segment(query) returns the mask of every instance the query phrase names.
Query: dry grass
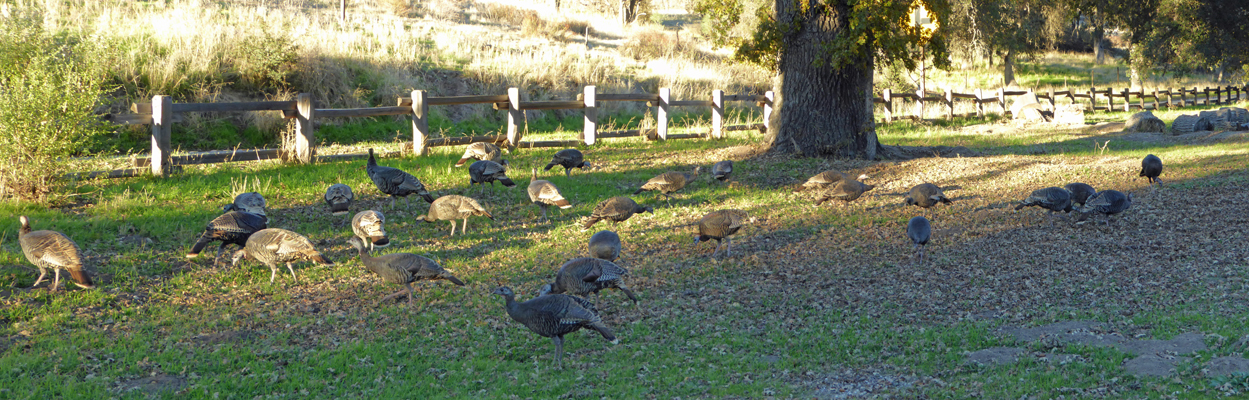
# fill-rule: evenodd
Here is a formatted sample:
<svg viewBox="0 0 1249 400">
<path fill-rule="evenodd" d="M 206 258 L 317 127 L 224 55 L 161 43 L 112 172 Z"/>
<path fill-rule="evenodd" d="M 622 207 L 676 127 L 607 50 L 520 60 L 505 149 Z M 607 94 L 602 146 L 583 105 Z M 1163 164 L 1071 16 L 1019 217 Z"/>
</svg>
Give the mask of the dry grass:
<svg viewBox="0 0 1249 400">
<path fill-rule="evenodd" d="M 350 3 L 346 24 L 339 23 L 337 3 L 289 1 L 277 2 L 234 1 L 157 5 L 121 1 L 74 3 L 49 2 L 44 9 L 45 26 L 93 35 L 111 43 L 114 79 L 126 89 L 112 111 L 121 113 L 131 101 L 144 101 L 157 94 L 175 95 L 176 101 L 206 102 L 224 99 L 289 100 L 298 92 L 311 93 L 320 104 L 330 107 L 359 107 L 389 105 L 414 89 L 427 89 L 435 96 L 504 93 L 508 87 L 519 87 L 533 99 L 570 99 L 590 84 L 608 93 L 652 92 L 668 86 L 677 98 L 704 98 L 714 88 L 736 93 L 762 91 L 771 83 L 767 72 L 726 62 L 722 57 L 708 57 L 694 30 L 682 31 L 679 44 L 651 25 L 620 27 L 612 15 L 589 13 L 567 6 L 557 15 L 539 5 L 443 0 L 423 3 L 424 11 L 435 19 L 423 19 L 401 9 L 408 3 L 398 0 L 380 0 Z M 433 110 L 451 121 L 499 119 L 499 114 L 486 108 L 448 107 Z M 632 103 L 606 104 L 605 114 L 640 113 L 644 108 Z M 252 126 L 253 121 L 232 116 L 238 126 Z M 269 130 L 281 125 L 277 120 L 263 123 Z"/>
</svg>

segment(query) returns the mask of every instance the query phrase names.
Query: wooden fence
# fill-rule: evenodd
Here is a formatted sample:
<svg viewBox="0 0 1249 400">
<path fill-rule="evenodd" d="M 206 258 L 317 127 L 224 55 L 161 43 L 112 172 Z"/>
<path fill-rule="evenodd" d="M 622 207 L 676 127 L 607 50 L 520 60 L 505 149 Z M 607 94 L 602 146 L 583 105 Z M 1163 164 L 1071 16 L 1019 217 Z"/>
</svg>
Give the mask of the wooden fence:
<svg viewBox="0 0 1249 400">
<path fill-rule="evenodd" d="M 972 102 L 976 110 L 975 115 L 982 117 L 986 115 L 986 104 L 995 105 L 1000 108 L 1000 114 L 1008 114 L 1007 96 L 1019 96 L 1034 92 L 1038 100 L 1048 101 L 1050 108 L 1054 107 L 1057 99 L 1065 97 L 1074 103 L 1087 98 L 1089 111 L 1129 111 L 1133 109 L 1145 110 L 1202 105 L 1218 105 L 1243 100 L 1246 87 L 1187 88 L 1145 91 L 1124 89 L 1117 91 L 1111 88 L 1099 90 L 1095 87 L 1083 92 L 1072 90 L 1037 92 L 1031 90 L 1012 90 L 998 89 L 989 93 L 978 88 L 973 94 L 957 93 L 947 90 L 942 93 L 929 92 L 893 93 L 888 89 L 883 89 L 881 97 L 872 98 L 873 103 L 883 104 L 884 122 L 891 122 L 896 118 L 905 118 L 894 114 L 894 101 L 914 102 L 915 114 L 904 117 L 921 118 L 927 103 L 932 102 L 945 107 L 945 118 L 953 118 L 956 99 L 966 99 Z M 1146 98 L 1154 98 L 1149 104 L 1145 102 Z M 1133 96 L 1137 97 L 1135 104 L 1130 100 Z M 1118 104 L 1114 99 L 1123 99 Z"/>
<path fill-rule="evenodd" d="M 669 88 L 661 88 L 658 94 L 619 94 L 597 93 L 595 86 L 588 86 L 574 101 L 524 101 L 517 88 L 510 88 L 505 95 L 452 96 L 430 97 L 425 90 L 413 90 L 410 97 L 399 98 L 397 106 L 347 109 L 317 109 L 309 94 L 299 94 L 294 101 L 241 102 L 233 103 L 173 103 L 171 96 L 155 95 L 151 103 L 135 103 L 131 113 L 112 117 L 113 122 L 124 124 L 151 124 L 151 156 L 133 159 L 134 167 L 147 167 L 73 174 L 78 177 L 122 177 L 135 176 L 147 170 L 158 176 L 174 171 L 177 165 L 259 160 L 285 157 L 309 164 L 317 160 L 362 157 L 366 154 L 349 154 L 326 157 L 316 155 L 314 120 L 322 118 L 341 118 L 398 115 L 411 115 L 413 135 L 411 149 L 415 155 L 427 155 L 430 147 L 464 145 L 475 142 L 505 143 L 511 148 L 556 147 L 570 147 L 582 144 L 593 145 L 600 139 L 634 137 L 644 137 L 650 140 L 665 140 L 710 137 L 720 139 L 728 131 L 751 130 L 766 131 L 768 118 L 772 111 L 772 92 L 762 95 L 725 95 L 722 90 L 713 90 L 709 100 L 673 100 Z M 212 152 L 190 156 L 170 157 L 170 137 L 175 114 L 187 112 L 228 112 L 280 110 L 286 118 L 295 120 L 295 140 L 292 154 L 283 154 L 283 150 L 269 149 Z M 461 104 L 493 104 L 494 109 L 507 112 L 506 135 L 459 137 L 432 137 L 429 126 L 429 106 Z M 583 109 L 585 126 L 577 140 L 522 141 L 522 124 L 524 110 L 549 110 L 554 109 Z M 598 109 L 602 101 L 645 101 L 649 107 L 657 107 L 657 128 L 642 130 L 598 131 Z M 712 111 L 712 126 L 707 134 L 670 134 L 669 117 L 672 107 L 710 107 Z M 732 101 L 747 101 L 763 108 L 763 123 L 724 126 L 725 104 Z"/>
<path fill-rule="evenodd" d="M 524 101 L 516 87 L 501 95 L 450 96 L 432 97 L 424 90 L 413 90 L 410 97 L 399 98 L 396 106 L 346 109 L 317 109 L 309 94 L 299 94 L 294 101 L 239 102 L 233 103 L 173 103 L 170 96 L 155 95 L 151 103 L 135 103 L 131 113 L 112 117 L 115 123 L 151 125 L 151 156 L 134 159 L 133 166 L 138 168 L 70 174 L 77 177 L 125 177 L 138 175 L 148 171 L 159 176 L 175 170 L 180 165 L 260 160 L 284 157 L 303 163 L 325 160 L 365 157 L 365 153 L 328 156 L 316 156 L 314 121 L 319 118 L 339 118 L 410 115 L 412 119 L 412 154 L 427 155 L 430 147 L 466 145 L 475 142 L 505 143 L 512 148 L 541 147 L 568 147 L 582 144 L 593 145 L 600 139 L 636 137 L 658 140 L 712 137 L 721 139 L 726 132 L 741 130 L 767 130 L 774 97 L 772 91 L 762 95 L 725 95 L 722 90 L 714 90 L 708 100 L 673 100 L 669 88 L 661 88 L 657 94 L 621 94 L 597 93 L 595 86 L 587 86 L 576 100 Z M 170 156 L 170 137 L 175 114 L 187 112 L 232 112 L 278 110 L 287 118 L 295 120 L 294 146 L 291 155 L 277 149 L 208 152 L 194 156 Z M 1177 89 L 1138 91 L 1089 88 L 1086 92 L 1070 90 L 1036 93 L 1037 99 L 1048 101 L 1052 108 L 1058 98 L 1067 97 L 1073 102 L 1088 98 L 1090 111 L 1106 111 L 1179 107 L 1194 105 L 1214 105 L 1243 100 L 1244 87 L 1222 87 L 1198 89 Z M 458 137 L 432 137 L 429 126 L 429 106 L 491 103 L 494 109 L 507 112 L 506 134 Z M 978 117 L 986 115 L 986 104 L 996 104 L 1002 115 L 1008 114 L 1007 97 L 1033 94 L 1033 90 L 999 90 L 988 92 L 978 89 L 972 94 L 957 93 L 947 90 L 943 93 L 893 93 L 886 88 L 880 97 L 873 97 L 872 102 L 883 105 L 885 123 L 904 116 L 894 115 L 894 101 L 914 102 L 916 114 L 910 118 L 922 118 L 925 103 L 934 102 L 945 107 L 945 116 L 953 119 L 956 99 L 966 99 L 973 102 Z M 583 109 L 584 127 L 577 140 L 522 141 L 522 124 L 524 110 L 550 110 L 555 109 Z M 598 131 L 598 110 L 600 103 L 610 101 L 645 101 L 648 107 L 656 107 L 656 128 L 643 130 Z M 669 117 L 672 107 L 711 107 L 712 126 L 706 134 L 670 134 Z M 725 103 L 734 101 L 749 102 L 763 108 L 763 123 L 724 126 Z M 1154 98 L 1149 104 L 1144 103 L 1146 98 Z"/>
</svg>

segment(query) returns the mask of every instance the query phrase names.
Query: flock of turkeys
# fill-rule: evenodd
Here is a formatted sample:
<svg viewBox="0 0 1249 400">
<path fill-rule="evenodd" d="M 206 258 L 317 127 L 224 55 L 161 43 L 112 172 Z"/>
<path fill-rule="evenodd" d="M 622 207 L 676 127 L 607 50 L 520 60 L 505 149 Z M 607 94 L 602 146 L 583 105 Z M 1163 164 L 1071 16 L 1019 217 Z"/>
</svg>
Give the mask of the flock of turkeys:
<svg viewBox="0 0 1249 400">
<path fill-rule="evenodd" d="M 603 322 L 597 308 L 597 292 L 609 288 L 619 289 L 636 304 L 638 297 L 623 283 L 628 271 L 615 263 L 623 244 L 619 234 L 605 229 L 592 235 L 588 245 L 590 256 L 567 261 L 561 266 L 552 282 L 542 287 L 538 297 L 519 303 L 512 289 L 503 285 L 492 292 L 505 298 L 507 315 L 539 335 L 551 338 L 556 346 L 555 363 L 561 363 L 563 335 L 585 328 L 595 330 L 613 344 L 619 341 Z M 251 192 L 238 195 L 233 203 L 224 206 L 225 213 L 211 220 L 186 257 L 195 258 L 209 243 L 220 242 L 213 265 L 231 243 L 241 248 L 233 253 L 233 265 L 247 258 L 270 267 L 272 283 L 283 263 L 297 282 L 292 262 L 309 261 L 327 265 L 334 263 L 316 250 L 309 239 L 289 230 L 267 227 L 266 202 L 259 193 Z M 385 217 L 379 210 L 363 210 L 352 217 L 350 245 L 357 251 L 362 265 L 385 281 L 406 287 L 381 301 L 406 296 L 411 307 L 413 282 L 445 280 L 462 287 L 466 284 L 432 259 L 409 253 L 392 253 L 374 257 L 370 252 L 391 243 L 384 227 Z M 380 192 L 395 198 L 416 195 L 431 204 L 427 213 L 418 217 L 418 222 L 450 221 L 452 237 L 458 228 L 463 236 L 470 216 L 494 217 L 474 198 L 457 195 L 434 197 L 416 177 L 402 170 L 378 165 L 371 149 L 365 171 Z M 59 287 L 61 270 L 66 270 L 77 285 L 93 289 L 92 277 L 84 268 L 78 245 L 63 233 L 46 230 L 32 231 L 28 217 L 22 215 L 19 242 L 27 259 L 41 271 L 33 287 L 44 281 L 48 268 L 54 270 L 53 292 Z M 1085 183 L 1072 183 L 1062 187 L 1048 187 L 1034 191 L 1015 208 L 1035 206 L 1051 211 L 1050 225 L 1057 214 L 1075 212 L 1079 222 L 1094 215 L 1113 216 L 1130 208 L 1133 195 L 1114 190 L 1097 191 Z M 469 167 L 470 184 L 500 183 L 509 188 L 517 185 L 506 175 L 508 163 L 497 146 L 489 143 L 472 143 L 455 166 L 475 160 Z M 715 257 L 723 246 L 726 256 L 731 256 L 732 236 L 751 220 L 745 210 L 725 209 L 708 213 L 696 223 L 698 232 L 693 243 L 716 240 L 718 244 L 709 257 Z M 851 177 L 836 170 L 823 172 L 809 178 L 796 191 L 817 191 L 816 205 L 831 200 L 854 201 L 875 186 L 861 182 L 869 176 Z M 641 205 L 625 195 L 600 201 L 582 224 L 586 230 L 602 219 L 620 223 L 637 213 L 654 212 L 654 208 Z M 654 190 L 670 202 L 670 196 L 698 178 L 701 168 L 695 167 L 691 173 L 665 172 L 645 182 L 634 194 Z M 542 219 L 548 219 L 547 207 L 572 207 L 552 182 L 538 179 L 535 167 L 527 190 L 531 201 L 542 209 Z M 904 203 L 927 209 L 938 204 L 952 202 L 936 184 L 924 183 L 912 187 Z M 915 255 L 922 264 L 925 246 L 931 239 L 932 225 L 925 216 L 916 216 L 907 223 L 906 235 L 914 244 Z M 355 197 L 350 187 L 340 183 L 327 188 L 324 199 L 332 215 L 346 215 Z M 567 149 L 557 152 L 544 170 L 563 165 L 566 177 L 571 169 L 592 167 L 578 150 Z M 1152 154 L 1143 159 L 1140 175 L 1157 184 L 1163 162 Z M 734 171 L 731 160 L 714 163 L 710 173 L 715 180 L 726 181 Z M 594 303 L 584 298 L 595 293 Z"/>
</svg>

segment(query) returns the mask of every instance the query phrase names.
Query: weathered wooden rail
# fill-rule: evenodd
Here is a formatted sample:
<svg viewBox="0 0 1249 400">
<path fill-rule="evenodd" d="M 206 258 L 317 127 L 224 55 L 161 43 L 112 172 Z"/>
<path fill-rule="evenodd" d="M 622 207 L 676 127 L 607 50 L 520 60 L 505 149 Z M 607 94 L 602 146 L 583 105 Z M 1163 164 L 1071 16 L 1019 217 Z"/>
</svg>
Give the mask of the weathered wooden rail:
<svg viewBox="0 0 1249 400">
<path fill-rule="evenodd" d="M 310 94 L 300 94 L 292 101 L 237 102 L 233 103 L 173 103 L 170 96 L 154 96 L 151 103 L 135 103 L 130 113 L 111 117 L 115 123 L 151 125 L 151 157 L 135 158 L 132 163 L 135 168 L 149 168 L 152 174 L 161 175 L 174 170 L 173 166 L 283 158 L 304 163 L 365 156 L 354 154 L 320 157 L 316 155 L 314 120 L 320 118 L 351 118 L 402 115 L 410 115 L 412 123 L 412 152 L 416 155 L 427 155 L 430 147 L 466 145 L 475 142 L 493 142 L 513 148 L 568 147 L 581 144 L 592 145 L 601 139 L 642 137 L 652 141 L 709 137 L 719 139 L 727 132 L 746 130 L 767 131 L 774 98 L 772 91 L 761 95 L 727 95 L 721 90 L 714 90 L 707 99 L 672 99 L 670 88 L 661 88 L 657 94 L 641 93 L 598 93 L 594 86 L 588 86 L 573 100 L 533 101 L 523 99 L 517 88 L 510 88 L 507 94 L 431 97 L 425 90 L 413 90 L 410 97 L 400 97 L 395 106 L 343 109 L 316 108 Z M 944 105 L 946 118 L 954 118 L 956 101 L 971 101 L 974 105 L 975 115 L 983 117 L 994 104 L 1003 115 L 1008 114 L 1007 97 L 1033 93 L 1053 107 L 1057 99 L 1065 97 L 1075 103 L 1087 98 L 1091 112 L 1223 104 L 1243 99 L 1245 87 L 1223 87 L 1141 91 L 1090 88 L 1086 91 L 1071 90 L 1038 92 L 1031 90 L 977 90 L 973 93 L 937 92 L 893 93 L 887 88 L 871 101 L 883 105 L 884 121 L 889 122 L 897 118 L 921 118 L 926 102 Z M 295 120 L 295 142 L 290 150 L 267 149 L 213 152 L 175 157 L 170 155 L 171 125 L 178 122 L 177 114 L 188 112 L 240 112 L 244 111 L 281 111 L 286 118 Z M 429 125 L 429 106 L 491 104 L 494 109 L 507 112 L 506 134 L 499 135 L 452 137 L 432 137 Z M 584 128 L 576 140 L 554 140 L 523 142 L 521 125 L 524 110 L 552 110 L 556 109 L 580 109 L 584 114 Z M 603 101 L 646 102 L 647 106 L 656 108 L 656 124 L 654 128 L 602 132 L 598 130 L 598 108 Z M 704 134 L 670 134 L 670 115 L 673 107 L 710 107 L 712 116 L 710 130 Z M 762 108 L 763 123 L 724 126 L 725 106 L 727 102 L 747 102 Z M 118 177 L 135 176 L 140 170 L 126 169 L 73 174 L 78 177 Z M 894 115 L 894 102 L 914 102 L 917 115 L 909 116 Z M 1146 97 L 1154 100 L 1146 104 Z"/>
<path fill-rule="evenodd" d="M 1071 89 L 1060 91 L 1049 90 L 1042 92 L 1031 90 L 1005 90 L 985 91 L 979 88 L 973 93 L 957 93 L 947 89 L 943 93 L 929 92 L 893 93 L 888 89 L 883 90 L 880 97 L 873 97 L 872 102 L 883 105 L 883 121 L 890 122 L 897 118 L 922 118 L 921 112 L 931 103 L 937 103 L 939 107 L 944 105 L 946 118 L 954 118 L 955 100 L 962 99 L 971 101 L 975 109 L 975 115 L 983 117 L 987 112 L 985 104 L 994 105 L 1000 108 L 1000 114 L 1009 114 L 1007 103 L 1009 97 L 1034 93 L 1038 99 L 1047 101 L 1051 108 L 1055 106 L 1056 100 L 1065 97 L 1074 103 L 1087 98 L 1089 111 L 1130 111 L 1134 109 L 1142 110 L 1203 105 L 1204 106 L 1226 104 L 1244 99 L 1244 91 L 1249 87 L 1221 86 L 1213 88 L 1183 88 L 1145 91 L 1124 89 L 1117 91 L 1111 88 L 1098 89 L 1094 87 L 1084 91 Z M 916 115 L 904 116 L 895 115 L 894 101 L 913 102 Z M 1137 98 L 1135 103 L 1131 101 L 1132 96 Z M 1146 98 L 1154 98 L 1147 104 Z M 1116 104 L 1116 99 L 1124 99 Z"/>
<path fill-rule="evenodd" d="M 595 86 L 587 86 L 576 100 L 528 101 L 521 98 L 519 90 L 511 87 L 506 95 L 487 95 L 431 97 L 425 90 L 413 90 L 410 97 L 400 97 L 396 106 L 344 109 L 317 109 L 309 94 L 299 94 L 294 101 L 241 102 L 235 103 L 173 103 L 170 96 L 154 96 L 151 103 L 135 103 L 129 113 L 110 117 L 114 123 L 152 125 L 152 148 L 150 157 L 134 157 L 132 169 L 71 174 L 76 177 L 118 177 L 135 176 L 141 168 L 149 168 L 153 175 L 162 175 L 174 170 L 173 166 L 283 158 L 305 163 L 321 160 L 365 156 L 358 154 L 323 157 L 316 155 L 314 120 L 320 118 L 351 118 L 402 115 L 411 115 L 413 128 L 412 150 L 415 155 L 427 155 L 430 147 L 466 145 L 475 142 L 489 142 L 503 144 L 513 148 L 558 147 L 572 147 L 580 144 L 593 145 L 600 139 L 642 137 L 651 140 L 663 140 L 697 138 L 722 138 L 725 132 L 745 130 L 767 130 L 767 117 L 771 112 L 771 92 L 765 95 L 726 95 L 720 90 L 714 90 L 708 100 L 673 100 L 667 88 L 660 89 L 660 94 L 629 94 L 597 93 Z M 170 134 L 178 112 L 239 112 L 243 111 L 281 111 L 284 117 L 296 121 L 294 147 L 288 150 L 268 149 L 221 151 L 179 156 L 170 156 Z M 429 106 L 491 103 L 493 109 L 508 112 L 506 135 L 451 137 L 431 137 L 429 126 Z M 524 110 L 551 110 L 555 109 L 581 109 L 584 113 L 585 127 L 576 140 L 552 140 L 523 142 L 521 124 Z M 628 101 L 647 102 L 648 106 L 657 108 L 657 127 L 653 129 L 609 132 L 598 132 L 598 106 L 602 101 Z M 712 108 L 712 128 L 705 134 L 669 134 L 669 114 L 671 107 L 692 107 Z M 724 126 L 724 104 L 730 101 L 747 101 L 763 108 L 764 124 Z"/>
</svg>

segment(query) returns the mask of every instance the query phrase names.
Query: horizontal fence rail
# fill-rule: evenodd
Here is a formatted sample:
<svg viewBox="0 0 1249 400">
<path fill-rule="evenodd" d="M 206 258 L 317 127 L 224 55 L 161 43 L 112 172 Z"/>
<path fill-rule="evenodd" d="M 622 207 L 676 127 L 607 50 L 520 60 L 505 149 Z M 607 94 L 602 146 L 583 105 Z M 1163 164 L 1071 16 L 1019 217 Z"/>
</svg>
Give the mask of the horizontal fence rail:
<svg viewBox="0 0 1249 400">
<path fill-rule="evenodd" d="M 405 115 L 411 115 L 413 136 L 410 148 L 415 155 L 427 155 L 430 147 L 467 145 L 476 142 L 504 144 L 512 148 L 563 147 L 594 144 L 600 139 L 641 137 L 650 140 L 663 140 L 701 138 L 722 138 L 725 132 L 749 130 L 766 131 L 768 118 L 772 110 L 772 92 L 762 95 L 725 95 L 722 90 L 714 90 L 707 100 L 676 100 L 671 98 L 670 89 L 662 88 L 659 94 L 633 93 L 597 93 L 595 86 L 589 86 L 573 100 L 530 101 L 522 99 L 518 88 L 510 88 L 507 94 L 431 97 L 425 90 L 413 90 L 410 97 L 399 97 L 395 106 L 345 109 L 316 108 L 309 94 L 300 94 L 292 101 L 241 102 L 233 103 L 173 103 L 170 96 L 154 96 L 151 103 L 135 103 L 128 114 L 110 115 L 105 118 L 115 123 L 152 125 L 152 148 L 150 157 L 133 157 L 130 169 L 67 174 L 73 178 L 116 177 L 136 176 L 144 167 L 159 176 L 176 170 L 175 166 L 274 159 L 294 160 L 302 163 L 364 156 L 360 154 L 325 156 L 316 156 L 314 122 L 318 118 L 348 118 Z M 192 112 L 241 112 L 245 111 L 281 111 L 284 117 L 296 121 L 295 143 L 292 149 L 263 149 L 203 152 L 190 155 L 170 156 L 171 125 L 180 122 L 179 113 Z M 506 134 L 498 135 L 451 137 L 432 137 L 429 127 L 429 106 L 489 103 L 494 109 L 507 112 Z M 527 110 L 554 110 L 559 109 L 581 109 L 584 114 L 585 127 L 576 140 L 522 141 L 523 112 Z M 597 110 L 600 101 L 623 101 L 646 102 L 649 107 L 657 107 L 657 127 L 649 129 L 599 132 Z M 706 134 L 669 134 L 668 115 L 671 107 L 710 107 L 712 111 L 712 126 Z M 724 104 L 731 101 L 748 102 L 763 109 L 764 123 L 724 126 Z"/>
<path fill-rule="evenodd" d="M 565 147 L 594 144 L 600 139 L 641 137 L 650 140 L 665 140 L 699 138 L 723 138 L 725 132 L 751 130 L 767 131 L 775 97 L 770 91 L 762 95 L 739 94 L 727 95 L 721 90 L 713 90 L 709 98 L 678 100 L 672 98 L 670 88 L 661 88 L 658 93 L 597 93 L 595 86 L 588 86 L 573 100 L 530 101 L 522 99 L 518 88 L 509 88 L 507 94 L 431 97 L 425 90 L 413 90 L 410 97 L 399 97 L 395 106 L 343 109 L 316 108 L 310 94 L 300 94 L 292 101 L 235 102 L 231 103 L 173 103 L 170 96 L 154 96 L 151 103 L 135 103 L 128 114 L 110 115 L 105 118 L 115 123 L 150 125 L 152 149 L 149 157 L 134 158 L 129 169 L 66 174 L 72 178 L 119 177 L 137 176 L 145 169 L 158 176 L 177 170 L 176 166 L 185 165 L 275 159 L 294 160 L 302 163 L 365 157 L 361 154 L 316 156 L 314 122 L 318 118 L 348 118 L 405 115 L 411 115 L 413 137 L 410 148 L 414 155 L 427 155 L 430 147 L 467 145 L 476 142 L 504 144 L 512 148 Z M 1030 94 L 1054 107 L 1057 99 L 1064 97 L 1075 103 L 1087 100 L 1089 111 L 1123 111 L 1219 104 L 1242 100 L 1245 87 L 1193 88 L 1150 90 L 1102 89 L 1047 91 L 997 89 L 992 91 L 977 89 L 972 93 L 918 91 L 909 93 L 893 93 L 887 88 L 871 102 L 883 105 L 884 123 L 899 118 L 923 118 L 926 102 L 945 106 L 945 118 L 953 118 L 955 102 L 961 100 L 973 102 L 976 116 L 986 116 L 986 105 L 996 105 L 1002 115 L 1010 114 L 1006 103 L 1009 97 Z M 181 121 L 178 114 L 189 112 L 242 112 L 247 111 L 280 111 L 285 118 L 296 120 L 294 148 L 217 151 L 178 156 L 170 156 L 171 125 Z M 432 137 L 429 127 L 429 106 L 490 104 L 493 109 L 507 112 L 506 133 L 498 135 L 447 137 Z M 522 142 L 523 111 L 580 109 L 584 114 L 584 128 L 576 140 L 555 140 Z M 610 101 L 643 102 L 656 109 L 656 126 L 652 128 L 614 131 L 598 131 L 598 108 L 600 103 Z M 669 115 L 672 107 L 710 107 L 712 112 L 711 129 L 705 134 L 670 134 Z M 762 108 L 762 123 L 724 126 L 725 102 L 744 102 Z M 914 102 L 915 116 L 895 115 L 894 102 Z"/>
<path fill-rule="evenodd" d="M 1248 87 L 1218 87 L 1141 90 L 1124 89 L 1117 91 L 1111 88 L 1098 89 L 1094 87 L 1085 91 L 1071 90 L 1038 92 L 1033 90 L 1005 90 L 985 91 L 977 88 L 974 93 L 958 93 L 947 90 L 943 93 L 924 91 L 893 93 L 888 89 L 883 90 L 880 97 L 873 97 L 871 102 L 883 105 L 883 122 L 890 122 L 899 118 L 921 119 L 927 103 L 937 103 L 938 107 L 945 106 L 945 118 L 953 118 L 956 99 L 970 100 L 974 106 L 976 116 L 985 116 L 987 112 L 985 105 L 996 105 L 1000 110 L 999 114 L 1013 116 L 1007 105 L 1009 97 L 1034 94 L 1038 100 L 1045 100 L 1052 110 L 1059 98 L 1066 98 L 1073 103 L 1082 103 L 1079 99 L 1087 99 L 1088 111 L 1108 111 L 1154 110 L 1164 108 L 1219 105 L 1244 100 L 1244 92 Z M 914 115 L 901 116 L 895 113 L 895 101 L 913 102 Z M 1153 98 L 1147 104 L 1146 98 Z M 1134 96 L 1136 101 L 1131 101 Z"/>
</svg>

